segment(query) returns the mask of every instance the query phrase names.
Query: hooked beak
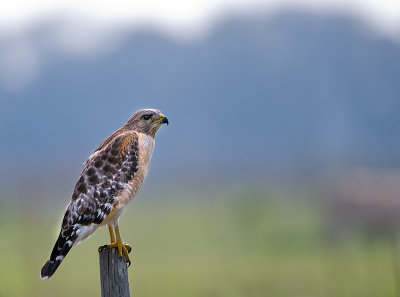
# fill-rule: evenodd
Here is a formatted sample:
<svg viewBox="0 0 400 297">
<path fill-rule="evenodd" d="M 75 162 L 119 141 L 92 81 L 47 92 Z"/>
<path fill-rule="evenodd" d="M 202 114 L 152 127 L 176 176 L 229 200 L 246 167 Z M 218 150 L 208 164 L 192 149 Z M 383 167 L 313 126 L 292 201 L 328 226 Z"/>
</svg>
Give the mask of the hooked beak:
<svg viewBox="0 0 400 297">
<path fill-rule="evenodd" d="M 160 114 L 159 117 L 160 118 L 152 123 L 168 124 L 166 125 L 170 124 L 169 123 L 168 119 L 162 114 Z"/>
</svg>

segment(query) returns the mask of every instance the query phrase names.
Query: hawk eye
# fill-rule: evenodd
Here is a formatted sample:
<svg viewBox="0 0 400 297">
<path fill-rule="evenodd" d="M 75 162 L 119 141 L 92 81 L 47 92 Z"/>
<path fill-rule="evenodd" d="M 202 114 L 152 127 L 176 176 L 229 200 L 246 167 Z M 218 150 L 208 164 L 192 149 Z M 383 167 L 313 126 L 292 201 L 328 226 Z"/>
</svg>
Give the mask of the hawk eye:
<svg viewBox="0 0 400 297">
<path fill-rule="evenodd" d="M 151 117 L 151 115 L 144 115 L 141 117 L 145 120 L 149 120 Z"/>
</svg>

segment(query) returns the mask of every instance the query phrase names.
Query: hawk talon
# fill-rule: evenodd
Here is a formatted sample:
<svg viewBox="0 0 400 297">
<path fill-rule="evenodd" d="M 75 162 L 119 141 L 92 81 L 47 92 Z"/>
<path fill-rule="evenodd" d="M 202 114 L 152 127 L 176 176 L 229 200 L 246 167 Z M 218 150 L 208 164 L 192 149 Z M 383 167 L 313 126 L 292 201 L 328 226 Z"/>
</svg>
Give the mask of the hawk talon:
<svg viewBox="0 0 400 297">
<path fill-rule="evenodd" d="M 126 263 L 129 263 L 128 268 L 131 264 L 131 262 L 128 254 L 132 251 L 132 249 L 130 245 L 126 243 L 118 242 L 113 242 L 109 244 L 108 243 L 108 248 L 112 249 L 113 248 L 117 248 L 118 250 L 119 255 L 121 258 L 123 253 L 125 255 L 124 259 Z"/>
<path fill-rule="evenodd" d="M 128 267 L 130 266 L 131 262 L 128 255 L 132 250 L 131 246 L 129 244 L 125 243 L 122 242 L 120 234 L 118 225 L 112 226 L 113 225 L 108 225 L 110 236 L 111 243 L 108 246 L 108 248 L 118 248 L 118 252 L 120 257 L 122 257 L 122 253 L 124 254 L 126 263 L 129 263 Z M 115 237 L 114 235 L 115 232 Z"/>
<path fill-rule="evenodd" d="M 131 261 L 128 261 L 127 263 L 127 267 L 128 269 L 131 265 Z"/>
<path fill-rule="evenodd" d="M 132 250 L 132 249 L 131 245 L 127 244 L 128 243 L 123 243 L 123 244 L 127 250 L 129 254 L 131 252 Z"/>
<path fill-rule="evenodd" d="M 108 244 L 108 248 L 118 248 L 119 254 L 121 257 L 122 255 L 122 248 L 126 249 L 129 254 L 132 250 L 131 245 L 127 244 L 128 243 L 116 242 L 110 242 L 112 243 Z M 121 249 L 121 253 L 120 251 Z"/>
</svg>

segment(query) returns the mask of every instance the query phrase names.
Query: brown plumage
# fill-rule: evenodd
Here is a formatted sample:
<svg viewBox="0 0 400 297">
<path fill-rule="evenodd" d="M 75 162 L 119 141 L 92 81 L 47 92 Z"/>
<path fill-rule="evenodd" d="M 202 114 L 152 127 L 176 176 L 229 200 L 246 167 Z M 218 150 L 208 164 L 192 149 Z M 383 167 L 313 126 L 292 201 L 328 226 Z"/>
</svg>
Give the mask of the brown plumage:
<svg viewBox="0 0 400 297">
<path fill-rule="evenodd" d="M 41 278 L 47 278 L 51 277 L 73 245 L 89 237 L 99 226 L 108 225 L 111 239 L 110 247 L 118 247 L 120 255 L 124 252 L 125 258 L 129 261 L 128 253 L 129 245 L 123 244 L 120 238 L 118 223 L 118 219 L 126 205 L 135 195 L 140 188 L 146 176 L 154 146 L 154 138 L 161 125 L 168 122 L 167 118 L 163 116 L 159 110 L 153 109 L 144 109 L 135 113 L 127 123 L 104 140 L 86 162 L 74 189 L 70 202 L 67 207 L 62 223 L 60 233 L 49 259 L 41 270 Z"/>
</svg>

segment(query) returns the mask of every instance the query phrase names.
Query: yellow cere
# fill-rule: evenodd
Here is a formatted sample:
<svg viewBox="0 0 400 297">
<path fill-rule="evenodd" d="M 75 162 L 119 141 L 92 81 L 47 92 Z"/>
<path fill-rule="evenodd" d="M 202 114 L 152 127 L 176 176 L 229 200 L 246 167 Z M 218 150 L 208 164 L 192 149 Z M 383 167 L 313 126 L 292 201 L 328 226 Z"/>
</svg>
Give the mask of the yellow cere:
<svg viewBox="0 0 400 297">
<path fill-rule="evenodd" d="M 153 123 L 157 123 L 161 121 L 165 116 L 162 114 L 159 115 L 159 120 L 153 122 Z"/>
</svg>

